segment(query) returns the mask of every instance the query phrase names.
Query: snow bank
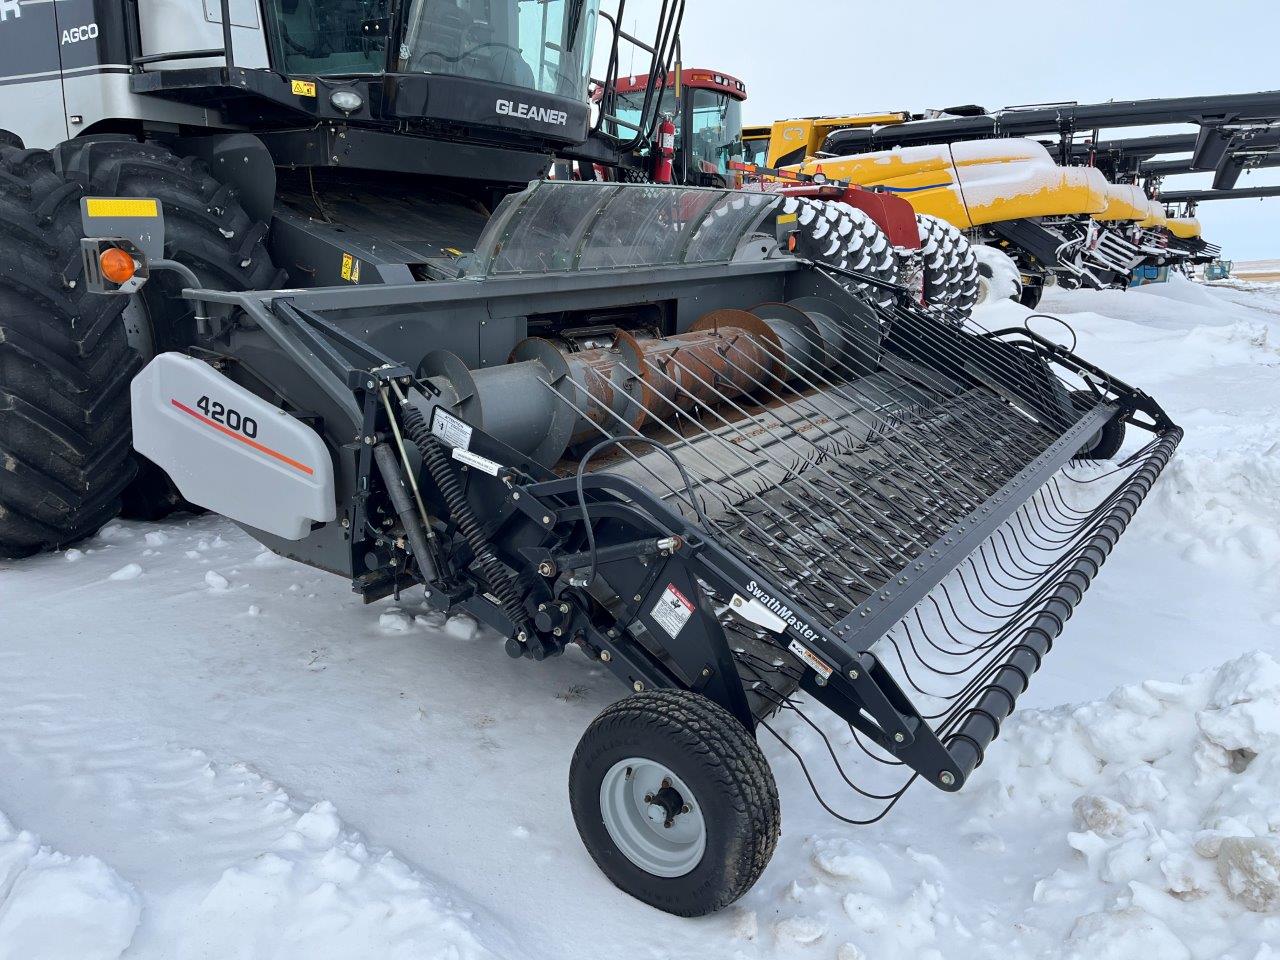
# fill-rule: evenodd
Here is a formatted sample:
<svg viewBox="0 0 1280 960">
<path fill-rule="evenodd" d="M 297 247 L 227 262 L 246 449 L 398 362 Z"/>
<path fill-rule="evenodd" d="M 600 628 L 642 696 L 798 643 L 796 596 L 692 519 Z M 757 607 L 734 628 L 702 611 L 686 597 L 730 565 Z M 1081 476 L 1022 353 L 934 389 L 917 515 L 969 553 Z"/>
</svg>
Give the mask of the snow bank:
<svg viewBox="0 0 1280 960">
<path fill-rule="evenodd" d="M 781 884 L 771 867 L 774 884 L 744 902 L 733 922 L 738 941 L 755 943 L 759 956 L 913 957 L 922 960 L 1025 957 L 1067 960 L 1257 960 L 1280 937 L 1280 666 L 1269 654 L 1255 652 L 1179 682 L 1146 682 L 1124 686 L 1098 702 L 1015 714 L 984 764 L 961 794 L 935 802 L 919 795 L 880 827 L 849 828 L 827 823 L 801 841 L 808 860 L 792 856 Z"/>
<path fill-rule="evenodd" d="M 479 960 L 495 956 L 476 938 L 472 913 L 456 908 L 437 888 L 390 852 L 373 852 L 343 824 L 331 803 L 319 802 L 296 819 L 273 846 L 252 858 L 227 869 L 188 911 L 182 909 L 177 956 L 183 960 L 221 960 L 228 957 L 321 960 L 440 958 L 444 960 Z"/>
<path fill-rule="evenodd" d="M 1066 904 L 1078 917 L 1068 934 L 1064 957 L 1129 958 L 1144 952 L 1164 958 L 1252 958 L 1280 937 L 1280 712 L 1280 662 L 1259 651 L 1178 683 L 1148 682 L 1121 687 L 1103 701 L 1018 716 L 972 786 L 983 794 L 978 815 L 998 829 L 1000 823 L 1035 816 L 1042 810 L 1070 811 L 1070 828 L 1063 841 L 1079 855 L 1035 884 L 1033 913 L 1050 926 Z"/>
<path fill-rule="evenodd" d="M 101 861 L 91 856 L 69 857 L 41 845 L 38 837 L 26 831 L 16 831 L 5 817 L 0 814 L 0 960 L 107 960 L 118 957 L 129 945 L 140 920 L 141 902 L 134 888 Z"/>
</svg>

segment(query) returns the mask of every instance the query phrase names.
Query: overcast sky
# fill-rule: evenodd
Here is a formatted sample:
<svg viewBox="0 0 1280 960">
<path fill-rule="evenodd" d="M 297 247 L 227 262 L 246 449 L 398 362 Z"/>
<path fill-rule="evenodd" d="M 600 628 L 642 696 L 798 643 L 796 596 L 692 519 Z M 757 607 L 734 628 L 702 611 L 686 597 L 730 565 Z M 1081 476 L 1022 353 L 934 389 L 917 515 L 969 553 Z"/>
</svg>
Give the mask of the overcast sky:
<svg viewBox="0 0 1280 960">
<path fill-rule="evenodd" d="M 1124 0 L 1021 0 L 862 2 L 858 0 L 729 0 L 689 0 L 682 33 L 684 65 L 717 67 L 747 82 L 749 96 L 743 119 L 756 124 L 793 116 L 893 109 L 919 110 L 972 102 L 992 108 L 1013 104 L 1184 96 L 1280 89 L 1280 3 L 1276 0 L 1140 3 Z M 1238 259 L 1280 258 L 1280 198 L 1206 203 L 1199 209 L 1206 239 L 1224 246 L 1224 255 Z M 1280 183 L 1280 167 L 1243 175 L 1240 186 Z M 1210 174 L 1167 180 L 1180 188 L 1208 188 Z M 628 0 L 628 8 L 636 11 L 642 3 Z"/>
</svg>

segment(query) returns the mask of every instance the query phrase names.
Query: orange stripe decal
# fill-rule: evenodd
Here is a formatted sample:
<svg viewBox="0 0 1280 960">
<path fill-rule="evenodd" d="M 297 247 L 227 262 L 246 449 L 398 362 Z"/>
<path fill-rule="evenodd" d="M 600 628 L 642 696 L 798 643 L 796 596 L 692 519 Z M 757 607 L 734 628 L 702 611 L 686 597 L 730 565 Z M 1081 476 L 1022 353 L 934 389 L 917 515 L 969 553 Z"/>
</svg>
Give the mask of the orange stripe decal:
<svg viewBox="0 0 1280 960">
<path fill-rule="evenodd" d="M 310 467 L 250 438 L 243 435 L 203 415 L 175 399 L 171 398 L 172 405 L 178 409 L 220 432 L 296 469 L 309 476 L 314 475 L 314 470 Z"/>
</svg>

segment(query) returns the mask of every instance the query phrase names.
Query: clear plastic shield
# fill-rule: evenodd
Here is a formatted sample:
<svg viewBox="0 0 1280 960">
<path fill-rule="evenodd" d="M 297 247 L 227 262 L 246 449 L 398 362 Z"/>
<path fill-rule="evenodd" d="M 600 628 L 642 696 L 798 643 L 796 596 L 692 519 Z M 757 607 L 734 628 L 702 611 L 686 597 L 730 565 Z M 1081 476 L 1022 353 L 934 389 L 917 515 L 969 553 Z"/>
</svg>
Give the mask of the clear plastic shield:
<svg viewBox="0 0 1280 960">
<path fill-rule="evenodd" d="M 700 263 L 729 262 L 742 239 L 756 230 L 778 203 L 778 196 L 761 193 L 659 185 L 544 180 L 504 199 L 480 239 L 468 276 L 475 278 L 532 273 L 588 271 L 602 269 Z"/>
</svg>

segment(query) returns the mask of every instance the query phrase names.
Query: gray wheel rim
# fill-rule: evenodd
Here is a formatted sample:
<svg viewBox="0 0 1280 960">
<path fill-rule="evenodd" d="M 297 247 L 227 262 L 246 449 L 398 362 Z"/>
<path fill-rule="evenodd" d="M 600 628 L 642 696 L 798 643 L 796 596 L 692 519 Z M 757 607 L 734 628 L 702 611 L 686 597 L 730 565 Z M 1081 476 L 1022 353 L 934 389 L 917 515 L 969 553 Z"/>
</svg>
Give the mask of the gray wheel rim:
<svg viewBox="0 0 1280 960">
<path fill-rule="evenodd" d="M 692 871 L 702 859 L 706 846 L 705 820 L 699 803 L 684 781 L 662 764 L 645 758 L 633 757 L 615 763 L 603 778 L 600 789 L 600 806 L 603 822 L 614 844 L 630 862 L 651 875 L 668 878 L 680 877 Z M 680 797 L 679 811 L 672 811 L 673 795 Z M 665 825 L 669 816 L 671 825 Z"/>
</svg>

